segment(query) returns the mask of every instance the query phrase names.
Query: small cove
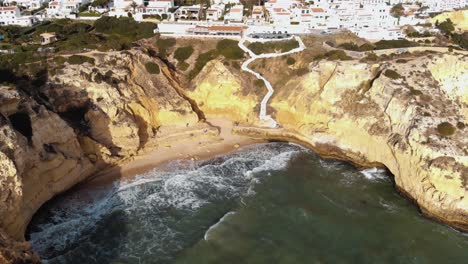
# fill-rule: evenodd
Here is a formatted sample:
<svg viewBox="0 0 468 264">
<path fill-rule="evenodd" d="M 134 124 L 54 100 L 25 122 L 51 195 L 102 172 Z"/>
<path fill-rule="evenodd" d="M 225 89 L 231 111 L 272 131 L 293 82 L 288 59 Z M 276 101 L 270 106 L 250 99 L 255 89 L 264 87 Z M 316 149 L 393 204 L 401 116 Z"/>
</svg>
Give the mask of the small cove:
<svg viewBox="0 0 468 264">
<path fill-rule="evenodd" d="M 117 181 L 107 186 L 72 190 L 48 202 L 35 216 L 29 227 L 28 236 L 33 247 L 47 263 L 316 263 L 463 263 L 468 257 L 468 236 L 423 217 L 414 205 L 397 194 L 387 172 L 374 169 L 359 171 L 347 163 L 321 159 L 312 152 L 296 145 L 284 143 L 268 143 L 244 147 L 235 152 L 204 161 L 177 161 L 125 181 Z"/>
</svg>

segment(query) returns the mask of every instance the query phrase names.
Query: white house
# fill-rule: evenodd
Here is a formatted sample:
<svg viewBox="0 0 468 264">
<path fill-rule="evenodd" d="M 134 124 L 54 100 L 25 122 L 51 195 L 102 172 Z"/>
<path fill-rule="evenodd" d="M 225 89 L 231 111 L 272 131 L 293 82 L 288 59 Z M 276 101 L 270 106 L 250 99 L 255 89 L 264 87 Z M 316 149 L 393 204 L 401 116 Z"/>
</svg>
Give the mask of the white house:
<svg viewBox="0 0 468 264">
<path fill-rule="evenodd" d="M 114 16 L 118 17 L 123 16 L 127 16 L 129 12 L 133 13 L 133 11 L 137 12 L 137 7 L 141 6 L 144 4 L 143 0 L 114 0 L 113 9 L 112 7 L 110 13 L 109 11 L 109 16 Z M 134 11 L 132 5 L 134 2 L 136 6 Z"/>
<path fill-rule="evenodd" d="M 26 26 L 30 26 L 34 24 L 37 20 L 34 16 L 22 16 L 20 10 L 18 6 L 9 6 L 5 7 L 0 7 L 0 25 L 11 25 Z"/>
<path fill-rule="evenodd" d="M 290 25 L 291 23 L 291 14 L 289 10 L 282 8 L 273 8 L 269 10 L 270 14 L 270 23 L 276 25 Z"/>
<path fill-rule="evenodd" d="M 225 4 L 223 5 L 230 4 L 240 4 L 240 0 L 212 0 L 212 2 L 211 0 L 212 4 Z"/>
<path fill-rule="evenodd" d="M 302 5 L 302 1 L 296 0 L 270 0 L 267 2 L 265 2 L 265 8 L 268 10 L 275 8 L 282 8 L 287 9 Z"/>
<path fill-rule="evenodd" d="M 19 6 L 25 7 L 28 9 L 35 9 L 39 8 L 44 4 L 49 2 L 49 0 L 6 0 L 2 3 L 6 6 L 12 6 L 14 2 L 15 4 Z"/>
<path fill-rule="evenodd" d="M 244 12 L 243 8 L 244 9 L 243 5 L 236 5 L 232 7 L 231 7 L 228 13 L 225 15 L 224 19 L 225 21 L 238 22 L 242 22 L 243 20 Z"/>
<path fill-rule="evenodd" d="M 57 18 L 74 18 L 79 11 L 80 6 L 90 2 L 90 0 L 55 0 L 53 1 L 48 3 L 48 7 L 46 9 L 47 16 L 52 18 L 56 17 Z"/>
<path fill-rule="evenodd" d="M 152 0 L 148 1 L 146 6 L 144 5 L 140 5 L 137 9 L 137 13 L 143 15 L 155 15 L 170 14 L 169 10 L 174 6 L 174 4 L 173 0 Z"/>
<path fill-rule="evenodd" d="M 211 21 L 215 21 L 219 20 L 222 16 L 224 11 L 225 5 L 223 4 L 212 4 L 206 11 L 206 19 Z"/>
<path fill-rule="evenodd" d="M 182 6 L 178 8 L 174 14 L 175 18 L 181 20 L 198 20 L 201 18 L 201 14 L 202 8 L 201 10 L 201 5 L 194 5 L 190 6 Z"/>
</svg>

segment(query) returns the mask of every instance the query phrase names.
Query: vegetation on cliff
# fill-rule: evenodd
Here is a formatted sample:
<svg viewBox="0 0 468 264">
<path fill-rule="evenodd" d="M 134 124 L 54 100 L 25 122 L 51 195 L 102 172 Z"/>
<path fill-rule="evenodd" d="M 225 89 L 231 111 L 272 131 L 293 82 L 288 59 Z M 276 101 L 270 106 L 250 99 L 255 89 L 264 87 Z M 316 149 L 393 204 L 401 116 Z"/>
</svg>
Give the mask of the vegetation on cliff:
<svg viewBox="0 0 468 264">
<path fill-rule="evenodd" d="M 188 75 L 189 79 L 195 78 L 201 71 L 208 62 L 215 59 L 219 56 L 223 56 L 225 58 L 229 60 L 239 60 L 244 57 L 244 53 L 238 46 L 237 41 L 226 39 L 224 39 L 217 42 L 216 48 L 200 54 L 197 58 L 195 64 L 193 68 Z M 235 65 L 237 64 L 232 64 Z"/>
<path fill-rule="evenodd" d="M 158 74 L 160 73 L 160 69 L 159 65 L 155 64 L 157 63 L 151 62 L 147 62 L 145 65 L 145 67 L 148 72 L 148 73 L 153 74 Z"/>
<path fill-rule="evenodd" d="M 282 53 L 292 50 L 299 47 L 299 43 L 294 39 L 290 39 L 292 40 L 276 41 L 272 41 L 263 43 L 261 42 L 255 42 L 248 44 L 248 48 L 258 55 L 265 53 L 273 53 L 277 52 Z"/>
</svg>

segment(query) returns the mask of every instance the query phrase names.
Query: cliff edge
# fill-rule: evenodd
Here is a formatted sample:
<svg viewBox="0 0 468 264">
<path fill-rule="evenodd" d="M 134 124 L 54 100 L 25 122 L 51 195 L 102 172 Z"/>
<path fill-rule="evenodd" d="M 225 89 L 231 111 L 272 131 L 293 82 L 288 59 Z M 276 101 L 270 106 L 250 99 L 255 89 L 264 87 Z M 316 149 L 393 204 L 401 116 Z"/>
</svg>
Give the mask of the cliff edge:
<svg viewBox="0 0 468 264">
<path fill-rule="evenodd" d="M 24 233 L 30 219 L 43 203 L 106 167 L 116 165 L 148 149 L 156 148 L 166 141 L 216 136 L 219 130 L 204 122 L 206 116 L 219 116 L 237 123 L 234 132 L 256 138 L 298 142 L 325 156 L 349 161 L 359 166 L 379 166 L 388 168 L 395 177 L 396 188 L 415 202 L 425 214 L 462 230 L 468 230 L 468 114 L 468 68 L 467 57 L 462 55 L 428 54 L 404 60 L 391 60 L 375 63 L 352 61 L 329 61 L 297 62 L 291 66 L 281 58 L 263 61 L 256 69 L 272 83 L 275 91 L 266 111 L 279 123 L 277 128 L 264 128 L 258 118 L 259 104 L 265 92 L 248 74 L 217 59 L 211 60 L 191 82 L 168 62 L 151 55 L 147 50 L 135 49 L 130 51 L 101 53 L 93 52 L 79 55 L 93 59 L 80 64 L 66 62 L 69 57 L 54 61 L 39 83 L 36 79 L 23 77 L 14 85 L 0 86 L 0 260 L 22 263 L 33 263 L 39 261 L 24 241 Z"/>
</svg>

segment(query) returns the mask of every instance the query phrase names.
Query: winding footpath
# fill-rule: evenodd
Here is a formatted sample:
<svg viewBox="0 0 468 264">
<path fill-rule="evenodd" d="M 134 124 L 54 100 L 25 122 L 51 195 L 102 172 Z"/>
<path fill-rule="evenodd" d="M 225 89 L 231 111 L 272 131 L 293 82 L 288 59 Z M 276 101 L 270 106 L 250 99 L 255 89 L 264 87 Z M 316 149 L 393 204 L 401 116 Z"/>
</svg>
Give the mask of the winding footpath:
<svg viewBox="0 0 468 264">
<path fill-rule="evenodd" d="M 259 116 L 260 120 L 265 121 L 269 127 L 273 128 L 277 126 L 277 122 L 269 115 L 267 115 L 267 105 L 269 100 L 273 94 L 274 90 L 270 82 L 259 73 L 252 70 L 248 67 L 249 64 L 257 59 L 264 58 L 271 58 L 283 56 L 303 51 L 306 47 L 302 41 L 300 37 L 296 36 L 293 38 L 299 43 L 299 47 L 286 52 L 280 53 L 270 53 L 257 55 L 246 46 L 244 45 L 247 40 L 251 42 L 267 42 L 272 40 L 265 41 L 265 40 L 252 39 L 244 37 L 239 41 L 238 45 L 241 49 L 249 54 L 251 58 L 247 60 L 242 64 L 241 69 L 254 75 L 258 79 L 262 80 L 267 88 L 268 92 L 267 93 L 262 100 L 260 106 L 260 111 Z"/>
</svg>

